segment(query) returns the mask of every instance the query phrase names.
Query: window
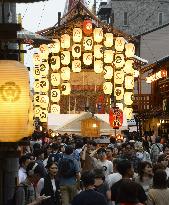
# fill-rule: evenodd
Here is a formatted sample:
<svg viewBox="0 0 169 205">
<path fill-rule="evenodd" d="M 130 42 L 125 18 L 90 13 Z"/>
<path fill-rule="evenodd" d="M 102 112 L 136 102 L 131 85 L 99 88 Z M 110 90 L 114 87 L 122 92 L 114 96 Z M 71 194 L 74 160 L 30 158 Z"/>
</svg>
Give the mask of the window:
<svg viewBox="0 0 169 205">
<path fill-rule="evenodd" d="M 163 13 L 161 12 L 159 13 L 158 14 L 158 23 L 160 27 L 163 23 Z"/>
<path fill-rule="evenodd" d="M 125 26 L 129 25 L 128 24 L 128 13 L 126 12 L 124 12 L 124 18 L 123 21 L 124 19 L 123 24 Z"/>
</svg>

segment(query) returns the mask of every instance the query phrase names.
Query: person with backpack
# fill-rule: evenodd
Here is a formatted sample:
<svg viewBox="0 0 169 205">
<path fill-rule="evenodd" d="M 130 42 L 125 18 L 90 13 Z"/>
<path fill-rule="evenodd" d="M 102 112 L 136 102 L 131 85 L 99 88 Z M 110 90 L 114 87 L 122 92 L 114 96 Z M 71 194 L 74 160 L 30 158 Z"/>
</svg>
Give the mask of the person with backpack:
<svg viewBox="0 0 169 205">
<path fill-rule="evenodd" d="M 150 150 L 151 154 L 151 157 L 152 163 L 156 163 L 158 160 L 159 154 L 160 156 L 163 152 L 163 145 L 160 143 L 161 139 L 160 137 L 156 137 L 155 142 L 151 147 L 151 152 Z"/>
<path fill-rule="evenodd" d="M 65 147 L 65 152 L 62 158 L 59 160 L 58 165 L 58 172 L 60 179 L 60 189 L 62 200 L 62 205 L 69 205 L 74 197 L 77 193 L 78 191 L 78 187 L 80 180 L 80 171 L 79 164 L 76 159 L 74 159 L 72 155 L 73 153 L 73 147 L 70 145 L 69 145 Z"/>
</svg>

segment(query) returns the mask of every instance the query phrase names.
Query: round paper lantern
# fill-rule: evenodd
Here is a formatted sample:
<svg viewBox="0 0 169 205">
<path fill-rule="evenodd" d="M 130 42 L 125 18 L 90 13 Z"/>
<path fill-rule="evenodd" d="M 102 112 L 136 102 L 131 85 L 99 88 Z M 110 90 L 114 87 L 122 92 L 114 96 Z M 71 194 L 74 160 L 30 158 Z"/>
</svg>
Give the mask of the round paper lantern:
<svg viewBox="0 0 169 205">
<path fill-rule="evenodd" d="M 38 94 L 34 94 L 34 105 L 36 106 L 40 106 L 40 95 Z"/>
<path fill-rule="evenodd" d="M 97 73 L 101 73 L 103 70 L 103 62 L 101 60 L 98 60 L 94 61 L 94 71 Z"/>
<path fill-rule="evenodd" d="M 111 66 L 105 66 L 104 69 L 104 78 L 107 79 L 112 79 L 113 75 L 113 67 Z"/>
<path fill-rule="evenodd" d="M 64 48 L 69 48 L 70 46 L 70 36 L 67 34 L 63 34 L 61 37 L 61 47 Z"/>
<path fill-rule="evenodd" d="M 74 28 L 73 31 L 73 41 L 78 43 L 79 42 L 82 40 L 82 30 L 79 28 Z"/>
<path fill-rule="evenodd" d="M 41 108 L 48 108 L 49 100 L 49 99 L 48 95 L 40 95 L 40 104 Z"/>
<path fill-rule="evenodd" d="M 34 79 L 40 79 L 41 75 L 40 70 L 40 68 L 41 67 L 37 66 L 33 69 L 33 73 Z"/>
<path fill-rule="evenodd" d="M 39 47 L 40 52 L 43 53 L 49 53 L 49 49 L 47 44 L 41 44 Z"/>
<path fill-rule="evenodd" d="M 126 43 L 128 44 L 125 44 L 125 54 L 126 58 L 133 58 L 135 54 L 135 48 L 134 44 L 130 43 Z"/>
<path fill-rule="evenodd" d="M 92 21 L 90 20 L 84 20 L 83 25 L 83 30 L 84 34 L 89 35 L 93 34 L 92 33 Z"/>
<path fill-rule="evenodd" d="M 119 52 L 122 52 L 124 49 L 125 43 L 125 39 L 122 37 L 116 37 L 115 44 L 115 50 Z"/>
<path fill-rule="evenodd" d="M 114 91 L 114 95 L 116 98 L 116 100 L 122 100 L 124 95 L 124 88 L 122 87 L 115 87 Z"/>
<path fill-rule="evenodd" d="M 34 87 L 33 85 L 34 89 L 34 92 L 40 92 L 40 81 L 39 80 L 35 80 L 34 83 Z"/>
<path fill-rule="evenodd" d="M 132 119 L 132 117 L 133 109 L 131 108 L 125 107 L 123 111 L 123 112 L 126 117 L 126 119 Z"/>
<path fill-rule="evenodd" d="M 114 52 L 111 50 L 105 50 L 104 53 L 104 62 L 107 63 L 112 63 L 113 61 L 114 56 Z"/>
<path fill-rule="evenodd" d="M 126 74 L 133 74 L 134 70 L 133 65 L 134 61 L 132 60 L 127 60 L 125 63 L 124 69 L 123 69 Z"/>
<path fill-rule="evenodd" d="M 28 123 L 27 134 L 28 132 L 27 136 L 31 136 L 34 130 L 34 118 L 33 120 L 34 116 L 33 106 L 32 99 L 32 95 L 30 98 L 30 107 L 28 115 Z"/>
<path fill-rule="evenodd" d="M 61 63 L 64 65 L 68 65 L 70 62 L 70 52 L 68 51 L 65 51 L 61 52 Z"/>
<path fill-rule="evenodd" d="M 55 42 L 49 45 L 49 49 L 51 53 L 59 53 L 60 49 L 60 41 L 57 39 L 51 39 Z"/>
<path fill-rule="evenodd" d="M 36 118 L 37 116 L 39 119 L 41 111 L 41 107 L 39 106 L 35 106 L 34 110 L 34 114 Z"/>
<path fill-rule="evenodd" d="M 43 92 L 48 92 L 49 90 L 49 80 L 46 78 L 42 78 L 40 82 L 40 91 Z"/>
<path fill-rule="evenodd" d="M 74 44 L 72 47 L 72 56 L 76 58 L 79 58 L 81 55 L 81 45 L 79 44 Z"/>
<path fill-rule="evenodd" d="M 103 85 L 103 90 L 105 94 L 111 95 L 112 93 L 113 86 L 111 82 L 104 82 Z"/>
<path fill-rule="evenodd" d="M 114 43 L 113 40 L 113 34 L 111 33 L 107 33 L 104 35 L 105 37 L 104 45 L 107 47 L 112 47 Z"/>
<path fill-rule="evenodd" d="M 36 65 L 40 65 L 41 59 L 39 54 L 38 53 L 34 53 L 33 56 L 33 64 Z"/>
<path fill-rule="evenodd" d="M 51 101 L 54 102 L 59 102 L 60 100 L 60 90 L 58 89 L 51 89 Z"/>
<path fill-rule="evenodd" d="M 91 65 L 92 63 L 93 57 L 92 53 L 84 53 L 83 56 L 83 61 L 85 65 Z"/>
<path fill-rule="evenodd" d="M 94 57 L 99 59 L 103 57 L 103 46 L 101 45 L 95 45 L 94 48 Z"/>
<path fill-rule="evenodd" d="M 122 54 L 117 54 L 116 53 L 115 58 L 114 64 L 117 69 L 122 68 L 124 66 L 125 62 L 124 55 Z"/>
<path fill-rule="evenodd" d="M 117 84 L 122 84 L 124 81 L 124 71 L 122 70 L 118 71 L 115 71 L 114 76 L 114 83 Z"/>
<path fill-rule="evenodd" d="M 60 83 L 60 73 L 52 73 L 51 76 L 51 82 L 52 86 L 58 86 Z"/>
<path fill-rule="evenodd" d="M 60 105 L 56 104 L 52 104 L 51 107 L 51 113 L 56 114 L 60 114 Z"/>
<path fill-rule="evenodd" d="M 84 37 L 83 44 L 85 50 L 92 50 L 93 46 L 93 38 L 91 37 Z"/>
<path fill-rule="evenodd" d="M 134 77 L 132 76 L 125 76 L 125 88 L 128 89 L 133 89 L 134 87 Z"/>
<path fill-rule="evenodd" d="M 69 95 L 71 91 L 71 88 L 70 83 L 62 83 L 61 86 L 61 90 L 63 95 Z"/>
<path fill-rule="evenodd" d="M 70 68 L 68 67 L 62 67 L 61 70 L 61 76 L 62 80 L 70 80 Z"/>
<path fill-rule="evenodd" d="M 40 119 L 41 122 L 47 122 L 48 111 L 47 110 L 43 110 L 42 108 L 40 115 L 39 119 Z"/>
<path fill-rule="evenodd" d="M 103 39 L 103 29 L 101 28 L 95 28 L 93 32 L 94 40 L 95 42 L 100 43 Z"/>
<path fill-rule="evenodd" d="M 127 105 L 131 105 L 133 102 L 132 98 L 133 96 L 133 92 L 125 92 L 124 95 L 124 103 Z"/>
<path fill-rule="evenodd" d="M 28 135 L 27 131 L 28 127 L 28 117 L 30 106 L 30 98 L 29 91 L 30 93 L 29 80 L 29 74 L 27 69 L 24 65 L 17 61 L 7 60 L 1 60 L 0 63 L 0 142 L 15 142 Z"/>
<path fill-rule="evenodd" d="M 72 61 L 72 68 L 73 72 L 80 72 L 81 70 L 81 61 L 79 60 L 76 60 Z"/>
<path fill-rule="evenodd" d="M 42 62 L 39 67 L 40 67 L 40 72 L 41 76 L 47 76 L 49 71 L 49 64 L 46 62 Z"/>
<path fill-rule="evenodd" d="M 59 70 L 60 68 L 60 57 L 58 56 L 52 56 L 50 61 L 52 70 L 55 71 Z"/>
<path fill-rule="evenodd" d="M 116 102 L 116 107 L 117 107 L 121 110 L 123 111 L 123 103 L 120 103 Z"/>
</svg>

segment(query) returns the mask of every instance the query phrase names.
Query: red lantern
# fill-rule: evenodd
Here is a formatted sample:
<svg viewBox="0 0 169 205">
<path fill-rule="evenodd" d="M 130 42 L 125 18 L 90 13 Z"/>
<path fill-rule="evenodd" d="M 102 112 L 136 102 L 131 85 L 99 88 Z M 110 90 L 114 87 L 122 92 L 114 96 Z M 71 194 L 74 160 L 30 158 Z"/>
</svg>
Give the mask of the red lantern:
<svg viewBox="0 0 169 205">
<path fill-rule="evenodd" d="M 83 25 L 83 30 L 84 34 L 89 35 L 93 34 L 92 33 L 92 21 L 90 20 L 84 20 Z"/>
<path fill-rule="evenodd" d="M 110 109 L 109 116 L 109 122 L 111 127 L 113 127 L 113 129 L 118 129 L 122 126 L 123 122 L 123 114 L 122 110 L 121 110 L 117 107 L 113 107 L 115 108 Z"/>
</svg>

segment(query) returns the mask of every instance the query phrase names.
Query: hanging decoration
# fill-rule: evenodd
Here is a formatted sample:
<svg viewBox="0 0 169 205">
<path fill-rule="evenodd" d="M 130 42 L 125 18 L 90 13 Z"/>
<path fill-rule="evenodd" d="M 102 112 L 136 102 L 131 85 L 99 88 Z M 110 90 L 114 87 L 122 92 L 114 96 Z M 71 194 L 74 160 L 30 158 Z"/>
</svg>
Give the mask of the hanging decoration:
<svg viewBox="0 0 169 205">
<path fill-rule="evenodd" d="M 103 46 L 101 45 L 94 45 L 94 57 L 99 59 L 103 57 Z"/>
<path fill-rule="evenodd" d="M 97 73 L 101 73 L 103 70 L 103 62 L 100 60 L 96 60 L 94 63 L 94 71 Z"/>
<path fill-rule="evenodd" d="M 114 129 L 118 129 L 122 126 L 123 122 L 123 114 L 122 110 L 121 110 L 117 107 L 112 107 L 114 108 L 110 109 L 109 114 L 109 120 L 110 126 Z"/>
<path fill-rule="evenodd" d="M 82 38 L 82 30 L 79 28 L 74 28 L 73 31 L 73 41 L 77 43 L 81 42 Z"/>
<path fill-rule="evenodd" d="M 104 53 L 104 62 L 107 63 L 112 63 L 113 62 L 114 54 L 112 50 L 105 50 Z"/>
<path fill-rule="evenodd" d="M 105 37 L 104 45 L 109 48 L 110 46 L 111 48 L 114 44 L 113 39 L 114 41 L 113 34 L 111 33 L 107 33 L 104 35 Z"/>
<path fill-rule="evenodd" d="M 125 44 L 125 39 L 122 37 L 116 37 L 115 44 L 115 50 L 118 52 L 123 52 Z"/>
<path fill-rule="evenodd" d="M 70 80 L 70 68 L 68 67 L 62 67 L 61 70 L 61 76 L 62 80 L 68 80 L 66 81 Z"/>
<path fill-rule="evenodd" d="M 72 71 L 75 72 L 80 72 L 81 70 L 81 61 L 79 60 L 76 60 L 72 61 Z"/>
<path fill-rule="evenodd" d="M 93 30 L 92 29 L 92 21 L 90 20 L 84 20 L 83 25 L 83 30 L 84 34 L 88 36 L 91 35 Z"/>
<path fill-rule="evenodd" d="M 62 83 L 61 86 L 61 90 L 63 95 L 69 95 L 71 91 L 70 83 Z"/>
<path fill-rule="evenodd" d="M 85 50 L 88 51 L 92 50 L 93 46 L 93 38 L 91 37 L 84 37 L 83 44 Z"/>
<path fill-rule="evenodd" d="M 126 119 L 132 119 L 132 117 L 133 109 L 129 107 L 125 107 L 123 111 L 124 115 L 125 113 Z"/>
<path fill-rule="evenodd" d="M 64 65 L 68 65 L 70 62 L 70 52 L 68 51 L 62 51 L 61 54 L 61 63 Z"/>
<path fill-rule="evenodd" d="M 93 60 L 93 56 L 92 53 L 84 53 L 83 56 L 83 61 L 85 65 L 91 65 Z"/>
<path fill-rule="evenodd" d="M 54 104 L 55 103 L 60 101 L 60 90 L 58 89 L 51 89 L 51 100 Z"/>
<path fill-rule="evenodd" d="M 108 80 L 112 79 L 113 75 L 113 67 L 111 66 L 105 66 L 104 69 L 104 79 L 110 79 Z"/>
<path fill-rule="evenodd" d="M 61 47 L 65 49 L 68 49 L 70 46 L 70 36 L 67 34 L 63 34 L 61 37 Z"/>
<path fill-rule="evenodd" d="M 94 40 L 95 42 L 100 43 L 103 39 L 103 29 L 101 28 L 95 28 L 93 32 Z"/>
<path fill-rule="evenodd" d="M 51 65 L 51 69 L 54 71 L 58 71 L 60 68 L 60 56 L 52 56 L 50 60 Z"/>
<path fill-rule="evenodd" d="M 133 58 L 135 54 L 135 48 L 134 44 L 130 43 L 126 43 L 128 44 L 125 44 L 125 56 L 128 58 Z"/>
<path fill-rule="evenodd" d="M 103 84 L 103 90 L 105 94 L 110 95 L 111 95 L 113 88 L 113 86 L 111 82 L 106 82 L 104 83 Z"/>
<path fill-rule="evenodd" d="M 51 113 L 56 114 L 60 114 L 60 105 L 56 104 L 52 104 L 51 107 Z"/>
<path fill-rule="evenodd" d="M 79 58 L 81 55 L 81 45 L 79 44 L 74 44 L 72 47 L 72 56 L 76 58 Z"/>
<path fill-rule="evenodd" d="M 52 86 L 54 86 L 55 87 L 60 85 L 60 73 L 52 73 L 51 76 L 51 82 Z"/>
<path fill-rule="evenodd" d="M 49 51 L 52 53 L 59 53 L 60 51 L 60 41 L 57 39 L 53 39 L 54 43 L 49 44 Z"/>
</svg>

